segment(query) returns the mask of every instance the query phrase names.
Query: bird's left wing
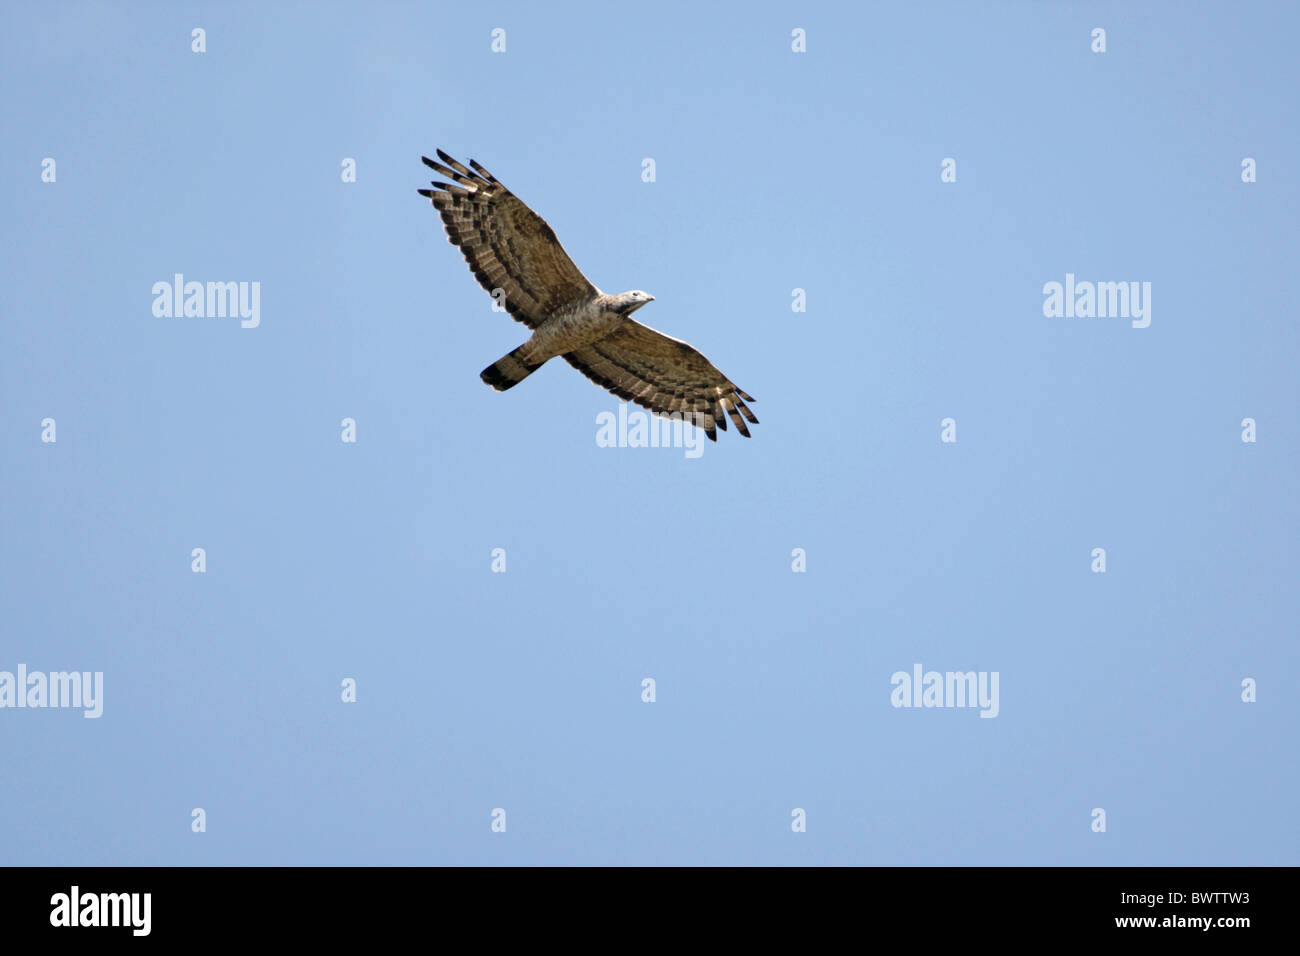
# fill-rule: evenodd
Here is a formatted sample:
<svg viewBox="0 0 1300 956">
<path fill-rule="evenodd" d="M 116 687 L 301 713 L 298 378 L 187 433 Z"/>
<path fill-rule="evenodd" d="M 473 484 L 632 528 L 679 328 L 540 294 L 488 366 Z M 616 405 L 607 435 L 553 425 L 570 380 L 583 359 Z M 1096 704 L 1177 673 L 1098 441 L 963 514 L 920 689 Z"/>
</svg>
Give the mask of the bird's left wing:
<svg viewBox="0 0 1300 956">
<path fill-rule="evenodd" d="M 716 441 L 716 426 L 726 430 L 726 416 L 730 415 L 739 432 L 748 438 L 750 434 L 744 420 L 757 425 L 758 420 L 745 403 L 756 401 L 736 386 L 702 354 L 687 343 L 664 334 L 628 318 L 616 331 L 594 343 L 564 354 L 563 358 L 587 377 L 615 394 L 660 414 L 679 413 L 704 429 L 710 439 Z"/>
</svg>

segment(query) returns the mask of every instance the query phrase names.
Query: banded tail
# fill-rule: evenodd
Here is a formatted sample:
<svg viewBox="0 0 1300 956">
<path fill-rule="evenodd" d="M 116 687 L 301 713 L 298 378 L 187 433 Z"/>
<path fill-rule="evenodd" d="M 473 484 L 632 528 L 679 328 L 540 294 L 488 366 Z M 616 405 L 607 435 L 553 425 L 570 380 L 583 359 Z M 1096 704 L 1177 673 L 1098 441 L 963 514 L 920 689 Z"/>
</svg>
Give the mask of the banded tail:
<svg viewBox="0 0 1300 956">
<path fill-rule="evenodd" d="M 506 391 L 523 380 L 544 363 L 532 364 L 522 359 L 527 342 L 482 371 L 480 376 L 484 383 L 499 391 Z"/>
</svg>

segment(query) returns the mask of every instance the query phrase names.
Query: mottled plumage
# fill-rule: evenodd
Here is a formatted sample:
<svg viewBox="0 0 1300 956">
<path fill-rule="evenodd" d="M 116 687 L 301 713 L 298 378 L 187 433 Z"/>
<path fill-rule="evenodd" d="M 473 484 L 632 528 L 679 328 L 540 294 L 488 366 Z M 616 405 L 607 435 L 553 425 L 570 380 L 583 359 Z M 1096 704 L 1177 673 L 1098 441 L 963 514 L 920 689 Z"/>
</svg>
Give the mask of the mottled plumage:
<svg viewBox="0 0 1300 956">
<path fill-rule="evenodd" d="M 750 436 L 745 422 L 759 423 L 745 403 L 753 401 L 692 346 L 634 321 L 631 314 L 655 298 L 638 290 L 608 296 L 587 280 L 562 247 L 550 226 L 473 159 L 468 168 L 438 149 L 442 164 L 423 157 L 424 163 L 453 182 L 433 182 L 434 190 L 420 189 L 440 214 L 450 241 L 461 249 L 475 278 L 492 294 L 502 296 L 508 313 L 534 331 L 531 339 L 480 373 L 483 381 L 501 392 L 514 386 L 551 358 L 560 356 L 593 381 L 619 396 L 663 415 L 677 413 L 700 425 L 715 442 L 717 426 L 726 429 L 728 415 L 742 435 Z"/>
</svg>

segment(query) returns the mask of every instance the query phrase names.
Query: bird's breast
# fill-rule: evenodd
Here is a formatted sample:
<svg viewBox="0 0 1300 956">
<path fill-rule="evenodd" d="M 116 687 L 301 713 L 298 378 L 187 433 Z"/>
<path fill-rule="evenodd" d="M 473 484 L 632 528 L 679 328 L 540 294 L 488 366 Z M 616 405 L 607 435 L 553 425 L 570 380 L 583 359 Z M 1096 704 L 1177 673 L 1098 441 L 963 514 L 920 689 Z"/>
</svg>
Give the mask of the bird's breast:
<svg viewBox="0 0 1300 956">
<path fill-rule="evenodd" d="M 625 320 L 621 314 L 591 305 L 577 307 L 557 312 L 535 332 L 535 347 L 551 356 L 563 354 L 590 344 L 603 338 L 615 331 Z"/>
</svg>

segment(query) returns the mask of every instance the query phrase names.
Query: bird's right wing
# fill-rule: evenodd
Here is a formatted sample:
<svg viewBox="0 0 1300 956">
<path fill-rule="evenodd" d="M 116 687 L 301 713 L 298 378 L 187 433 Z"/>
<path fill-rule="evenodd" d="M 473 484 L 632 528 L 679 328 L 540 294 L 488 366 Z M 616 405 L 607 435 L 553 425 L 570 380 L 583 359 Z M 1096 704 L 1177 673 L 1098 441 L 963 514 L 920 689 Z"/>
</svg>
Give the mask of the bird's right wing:
<svg viewBox="0 0 1300 956">
<path fill-rule="evenodd" d="M 423 162 L 437 172 L 452 179 L 453 183 L 433 181 L 434 190 L 417 190 L 429 199 L 440 214 L 450 241 L 461 249 L 475 277 L 487 291 L 503 290 L 505 309 L 530 328 L 537 328 L 555 309 L 596 296 L 598 290 L 581 272 L 562 247 L 550 226 L 473 159 L 469 169 L 440 150 L 436 152 L 445 165 L 423 156 Z"/>
</svg>

